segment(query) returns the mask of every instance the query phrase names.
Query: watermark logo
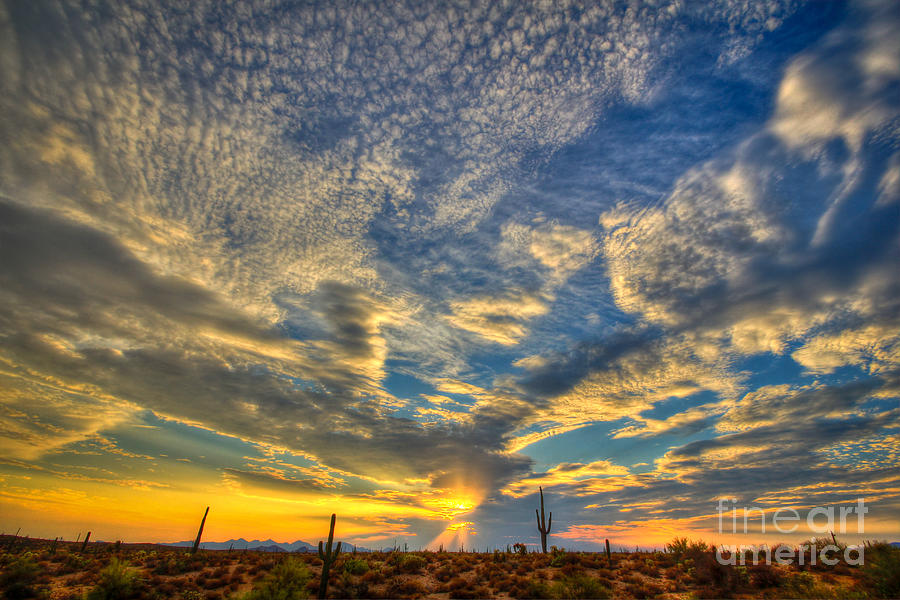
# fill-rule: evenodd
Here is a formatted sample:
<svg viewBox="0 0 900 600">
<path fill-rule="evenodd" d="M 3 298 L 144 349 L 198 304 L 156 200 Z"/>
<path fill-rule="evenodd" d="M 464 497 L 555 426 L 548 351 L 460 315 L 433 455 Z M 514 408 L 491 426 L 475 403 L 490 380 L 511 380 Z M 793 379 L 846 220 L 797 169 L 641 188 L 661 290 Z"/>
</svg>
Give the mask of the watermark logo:
<svg viewBox="0 0 900 600">
<path fill-rule="evenodd" d="M 716 560 L 723 565 L 745 565 L 749 561 L 755 565 L 762 561 L 766 564 L 822 564 L 830 566 L 838 564 L 841 554 L 847 565 L 862 565 L 864 561 L 864 546 L 839 545 L 834 536 L 835 532 L 846 533 L 848 521 L 855 521 L 856 533 L 864 533 L 864 519 L 869 510 L 863 498 L 858 498 L 855 504 L 814 507 L 806 512 L 805 524 L 810 531 L 817 534 L 831 533 L 831 544 L 821 539 L 794 547 L 781 544 L 773 548 L 766 545 L 722 545 L 716 549 Z M 718 526 L 719 533 L 751 533 L 751 521 L 759 526 L 758 532 L 765 534 L 770 523 L 771 531 L 787 534 L 796 532 L 803 520 L 795 508 L 779 508 L 768 514 L 760 507 L 737 507 L 737 499 L 723 498 L 717 502 Z"/>
<path fill-rule="evenodd" d="M 830 532 L 846 533 L 847 521 L 855 516 L 857 533 L 864 533 L 864 516 L 870 510 L 865 505 L 864 499 L 859 498 L 855 505 L 827 506 L 815 507 L 809 510 L 805 520 L 808 528 L 814 533 L 823 534 Z M 726 513 L 730 513 L 730 533 L 750 533 L 749 526 L 751 517 L 755 512 L 760 516 L 760 533 L 766 533 L 767 519 L 765 511 L 758 507 L 740 507 L 743 531 L 738 530 L 739 521 L 737 499 L 723 498 L 718 501 L 717 508 L 719 533 L 725 533 Z M 775 531 L 786 534 L 795 532 L 798 528 L 801 520 L 799 512 L 792 508 L 778 508 L 771 514 L 771 521 Z M 821 517 L 825 518 L 824 524 Z"/>
</svg>

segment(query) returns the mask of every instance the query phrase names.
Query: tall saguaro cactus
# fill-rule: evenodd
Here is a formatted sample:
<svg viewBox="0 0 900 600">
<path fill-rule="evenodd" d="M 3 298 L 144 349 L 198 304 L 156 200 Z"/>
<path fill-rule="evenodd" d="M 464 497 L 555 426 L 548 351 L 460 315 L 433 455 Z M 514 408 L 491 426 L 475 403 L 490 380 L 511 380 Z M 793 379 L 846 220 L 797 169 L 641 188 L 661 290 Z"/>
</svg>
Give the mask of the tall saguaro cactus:
<svg viewBox="0 0 900 600">
<path fill-rule="evenodd" d="M 201 522 L 198 532 L 197 536 L 191 550 L 191 554 L 194 554 L 198 551 L 206 519 L 209 511 L 209 507 L 207 507 Z"/>
<path fill-rule="evenodd" d="M 542 489 L 543 488 L 539 487 L 540 493 L 540 514 L 536 508 L 537 527 L 541 535 L 541 544 L 543 553 L 547 553 L 547 537 L 551 530 L 552 516 L 552 512 L 549 513 L 549 517 L 545 523 L 544 503 Z"/>
<path fill-rule="evenodd" d="M 318 556 L 323 562 L 322 570 L 318 594 L 318 598 L 321 600 L 326 597 L 330 568 L 336 562 L 337 558 L 341 551 L 342 542 L 339 541 L 333 549 L 333 542 L 336 514 L 332 514 L 330 524 L 330 529 L 327 544 L 323 549 L 323 542 L 320 540 L 318 544 Z"/>
</svg>

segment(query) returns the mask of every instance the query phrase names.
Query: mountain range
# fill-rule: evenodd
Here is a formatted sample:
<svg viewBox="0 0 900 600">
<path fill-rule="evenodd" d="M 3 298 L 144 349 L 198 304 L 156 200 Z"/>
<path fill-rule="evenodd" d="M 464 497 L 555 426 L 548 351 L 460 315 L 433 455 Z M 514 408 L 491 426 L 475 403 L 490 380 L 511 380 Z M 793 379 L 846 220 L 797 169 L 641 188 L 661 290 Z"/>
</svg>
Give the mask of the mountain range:
<svg viewBox="0 0 900 600">
<path fill-rule="evenodd" d="M 270 539 L 266 540 L 247 540 L 243 538 L 231 539 L 222 542 L 201 542 L 200 548 L 212 550 L 227 550 L 231 548 L 235 550 L 241 550 L 246 549 L 258 551 L 275 552 L 317 552 L 317 545 L 313 545 L 301 540 L 297 540 L 293 542 L 276 542 Z M 162 544 L 167 546 L 184 547 L 191 547 L 194 542 L 189 540 Z M 366 548 L 357 547 L 357 551 L 367 552 L 372 551 Z M 351 550 L 353 546 L 345 545 L 344 550 Z"/>
</svg>

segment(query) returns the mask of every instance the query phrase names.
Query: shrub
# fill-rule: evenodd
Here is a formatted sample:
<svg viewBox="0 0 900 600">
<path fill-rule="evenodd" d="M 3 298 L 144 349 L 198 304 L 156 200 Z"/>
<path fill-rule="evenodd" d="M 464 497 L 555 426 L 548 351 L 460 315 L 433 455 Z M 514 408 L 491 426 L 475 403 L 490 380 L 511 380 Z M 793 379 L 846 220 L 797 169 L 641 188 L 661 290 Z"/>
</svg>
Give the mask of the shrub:
<svg viewBox="0 0 900 600">
<path fill-rule="evenodd" d="M 555 582 L 550 589 L 552 597 L 565 600 L 574 599 L 604 599 L 612 597 L 611 591 L 596 580 L 585 575 L 570 576 Z"/>
<path fill-rule="evenodd" d="M 649 576 L 653 576 L 657 574 L 658 570 L 659 570 L 657 564 L 651 559 L 647 558 L 636 562 L 635 569 L 639 572 Z"/>
<path fill-rule="evenodd" d="M 379 570 L 373 568 L 366 573 L 362 577 L 362 581 L 373 584 L 377 584 L 382 583 L 385 579 L 383 573 Z"/>
<path fill-rule="evenodd" d="M 559 549 L 554 546 L 552 551 L 550 563 L 550 567 L 561 567 L 568 564 L 580 562 L 579 558 L 577 554 L 568 553 L 563 549 Z"/>
<path fill-rule="evenodd" d="M 35 582 L 38 576 L 39 570 L 39 565 L 27 554 L 17 558 L 7 565 L 0 577 L 0 588 L 4 593 L 4 598 L 14 599 L 35 597 L 36 593 L 32 586 Z"/>
<path fill-rule="evenodd" d="M 65 554 L 64 557 L 62 567 L 59 572 L 61 574 L 73 573 L 84 570 L 91 562 L 90 558 L 77 554 Z"/>
<path fill-rule="evenodd" d="M 191 565 L 187 556 L 181 554 L 177 554 L 159 561 L 152 572 L 159 575 L 176 575 L 185 573 L 191 571 Z"/>
<path fill-rule="evenodd" d="M 545 582 L 538 580 L 530 580 L 525 588 L 522 598 L 547 599 L 553 598 L 550 588 Z"/>
<path fill-rule="evenodd" d="M 791 598 L 822 598 L 831 596 L 830 591 L 827 586 L 823 586 L 818 583 L 813 575 L 807 572 L 802 572 L 798 573 L 792 573 L 782 581 L 781 590 L 783 596 Z"/>
<path fill-rule="evenodd" d="M 417 598 L 428 594 L 428 591 L 423 584 L 415 579 L 408 579 L 404 578 L 394 580 L 389 584 L 386 591 L 389 598 Z M 450 598 L 454 597 L 451 593 Z"/>
<path fill-rule="evenodd" d="M 138 594 L 140 585 L 139 574 L 129 568 L 127 562 L 114 557 L 106 568 L 100 571 L 100 580 L 96 587 L 87 594 L 87 600 L 120 600 L 133 597 Z"/>
<path fill-rule="evenodd" d="M 343 565 L 343 571 L 352 575 L 362 575 L 369 571 L 369 565 L 365 560 L 358 558 L 349 558 Z"/>
<path fill-rule="evenodd" d="M 769 564 L 762 563 L 750 567 L 749 571 L 752 584 L 758 588 L 763 588 L 776 587 L 780 585 L 783 579 L 781 571 L 777 568 Z"/>
<path fill-rule="evenodd" d="M 257 585 L 247 597 L 248 600 L 304 600 L 310 596 L 307 585 L 312 576 L 305 563 L 291 556 L 279 564 Z"/>
<path fill-rule="evenodd" d="M 694 565 L 692 578 L 695 583 L 701 586 L 710 587 L 715 590 L 719 597 L 725 597 L 740 584 L 740 576 L 736 570 L 728 566 L 720 564 L 711 552 L 697 555 Z"/>
<path fill-rule="evenodd" d="M 413 554 L 406 554 L 399 559 L 397 567 L 401 572 L 408 573 L 418 573 L 426 566 L 427 562 L 423 557 Z"/>
<path fill-rule="evenodd" d="M 452 579 L 453 575 L 453 570 L 449 566 L 445 565 L 439 568 L 433 573 L 435 578 L 442 583 L 446 583 Z"/>
<path fill-rule="evenodd" d="M 462 588 L 454 590 L 449 593 L 449 598 L 453 600 L 476 600 L 491 597 L 489 590 L 482 586 L 477 586 L 473 588 Z"/>
<path fill-rule="evenodd" d="M 665 546 L 666 551 L 674 556 L 676 560 L 680 561 L 683 557 L 690 556 L 695 557 L 705 552 L 709 549 L 705 542 L 699 540 L 695 541 L 684 538 L 676 538 Z"/>
<path fill-rule="evenodd" d="M 689 542 L 687 538 L 675 538 L 665 546 L 666 552 L 673 554 L 678 561 L 687 553 Z"/>
<path fill-rule="evenodd" d="M 369 585 L 363 580 L 355 581 L 349 572 L 344 571 L 340 577 L 335 592 L 336 597 L 351 599 L 362 598 L 368 597 L 369 593 Z M 368 568 L 367 563 L 365 568 Z"/>
<path fill-rule="evenodd" d="M 886 598 L 900 598 L 900 550 L 886 543 L 877 543 L 866 546 L 864 550 L 864 564 L 863 571 L 867 581 L 879 597 Z"/>
<path fill-rule="evenodd" d="M 628 584 L 625 588 L 626 593 L 635 598 L 654 598 L 665 592 L 664 588 L 658 584 L 648 580 L 644 580 L 639 584 Z"/>
</svg>

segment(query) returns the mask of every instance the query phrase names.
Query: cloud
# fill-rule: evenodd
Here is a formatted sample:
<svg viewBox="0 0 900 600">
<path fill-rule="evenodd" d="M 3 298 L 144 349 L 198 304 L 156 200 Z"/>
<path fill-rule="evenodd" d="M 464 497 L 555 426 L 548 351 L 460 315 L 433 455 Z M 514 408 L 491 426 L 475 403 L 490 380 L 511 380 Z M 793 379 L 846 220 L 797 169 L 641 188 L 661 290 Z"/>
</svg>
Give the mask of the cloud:
<svg viewBox="0 0 900 600">
<path fill-rule="evenodd" d="M 513 345 L 527 333 L 524 322 L 544 314 L 549 310 L 545 300 L 539 296 L 519 291 L 512 291 L 501 296 L 485 296 L 451 303 L 452 315 L 447 318 L 454 326 L 479 335 L 491 341 L 505 345 Z"/>
<path fill-rule="evenodd" d="M 596 241 L 592 232 L 588 230 L 552 222 L 539 224 L 533 227 L 509 221 L 501 228 L 501 241 L 497 249 L 499 260 L 507 266 L 525 266 L 533 268 L 532 259 L 549 271 L 546 285 L 551 289 L 563 282 L 573 273 L 589 264 L 598 253 Z"/>
<path fill-rule="evenodd" d="M 5 363 L 19 376 L 19 394 L 6 400 L 8 410 L 33 400 L 50 381 L 60 391 L 59 401 L 47 404 L 48 416 L 72 403 L 65 397 L 103 396 L 104 411 L 89 419 L 66 419 L 67 427 L 74 430 L 58 440 L 59 445 L 80 439 L 115 422 L 121 412 L 145 407 L 158 414 L 257 442 L 307 453 L 336 468 L 392 481 L 434 473 L 439 478 L 465 474 L 486 488 L 522 469 L 527 459 L 502 455 L 491 432 L 479 437 L 465 431 L 423 429 L 416 422 L 391 416 L 375 399 L 391 397 L 377 387 L 385 354 L 377 330 L 383 307 L 358 288 L 327 283 L 311 305 L 323 318 L 324 336 L 304 342 L 290 340 L 202 288 L 175 277 L 157 275 L 102 232 L 60 220 L 50 214 L 4 204 L 3 251 Z M 56 447 L 38 434 L 25 436 L 23 428 L 16 426 L 17 449 L 31 457 Z M 48 417 L 48 426 L 60 426 L 59 417 Z M 447 464 L 447 454 L 460 458 L 458 464 Z M 33 416 L 21 421 L 35 428 Z"/>
<path fill-rule="evenodd" d="M 324 491 L 333 491 L 331 487 L 324 484 L 317 478 L 294 479 L 282 477 L 271 473 L 249 471 L 232 468 L 225 468 L 222 473 L 227 485 L 240 489 L 246 488 L 251 489 L 256 488 L 290 497 L 295 496 L 299 493 L 320 493 Z"/>
<path fill-rule="evenodd" d="M 889 265 L 896 261 L 896 206 L 873 197 L 867 183 L 889 175 L 876 135 L 896 136 L 892 123 L 897 107 L 885 100 L 899 79 L 889 66 L 895 42 L 884 35 L 883 19 L 897 19 L 893 12 L 860 17 L 793 61 L 785 74 L 773 119 L 764 130 L 746 140 L 728 156 L 711 160 L 682 177 L 662 206 L 634 211 L 616 209 L 602 217 L 608 228 L 602 247 L 617 305 L 663 326 L 707 331 L 712 337 L 724 334 L 731 349 L 744 353 L 784 352 L 786 344 L 865 306 L 885 303 L 898 280 Z M 851 86 L 829 84 L 815 93 L 818 102 L 841 108 L 804 111 L 795 108 L 798 81 L 838 82 L 852 72 L 862 78 Z M 820 127 L 821 111 L 843 122 L 860 124 L 861 130 L 845 140 L 841 127 Z M 881 57 L 880 67 L 862 71 L 845 68 L 842 61 L 866 63 L 875 55 Z M 815 136 L 785 134 L 785 130 L 817 131 Z M 866 39 L 866 43 L 848 44 L 850 39 Z M 862 311 L 867 318 L 878 318 L 870 311 Z"/>
<path fill-rule="evenodd" d="M 724 414 L 715 427 L 721 431 L 746 431 L 761 427 L 770 427 L 782 423 L 791 423 L 795 425 L 802 422 L 833 418 L 846 418 L 860 413 L 855 409 L 866 400 L 882 383 L 879 379 L 856 381 L 839 387 L 819 385 L 796 389 L 786 385 L 763 386 L 747 394 Z"/>
<path fill-rule="evenodd" d="M 768 103 L 767 77 L 750 71 L 782 72 L 781 59 L 754 63 L 752 51 L 770 52 L 771 34 L 796 11 L 793 1 L 572 7 L 564 4 L 435 6 L 413 4 L 301 6 L 199 2 L 186 11 L 165 4 L 119 4 L 97 14 L 63 0 L 0 7 L 0 197 L 0 360 L 8 386 L 0 402 L 3 452 L 31 462 L 127 423 L 140 410 L 309 460 L 307 471 L 290 469 L 273 459 L 219 464 L 230 484 L 288 495 L 343 489 L 339 479 L 415 494 L 481 491 L 489 504 L 502 488 L 541 482 L 585 496 L 619 493 L 630 504 L 685 493 L 698 507 L 717 475 L 744 491 L 765 481 L 774 490 L 807 459 L 801 448 L 763 449 L 823 427 L 823 442 L 837 448 L 851 432 L 873 440 L 896 421 L 879 403 L 896 390 L 897 201 L 895 8 L 871 4 L 848 8 L 846 22 L 785 65 L 769 121 L 751 112 Z M 720 437 L 672 448 L 649 477 L 587 459 L 534 475 L 531 458 L 514 452 L 539 439 L 593 422 L 622 420 L 614 440 L 671 433 Z M 767 352 L 791 358 L 811 375 L 843 376 L 842 368 L 863 370 L 873 377 L 857 391 L 809 381 L 757 390 L 740 361 Z M 730 84 L 733 97 L 748 91 L 750 108 L 694 120 L 695 107 L 719 103 L 709 74 Z M 820 461 L 797 485 L 815 486 L 847 472 Z M 745 451 L 754 465 L 744 485 L 736 460 Z M 683 57 L 699 47 L 705 58 L 682 74 Z M 457 406 L 430 391 L 469 396 Z M 755 126 L 742 144 L 717 151 Z M 809 419 L 794 403 L 820 410 Z M 767 414 L 793 421 L 787 431 Z"/>
<path fill-rule="evenodd" d="M 520 496 L 530 492 L 538 485 L 548 486 L 572 483 L 584 480 L 610 476 L 623 476 L 628 475 L 629 471 L 627 467 L 615 464 L 607 460 L 601 460 L 588 463 L 561 463 L 542 473 L 538 473 L 526 478 L 516 481 L 505 488 L 504 493 L 514 496 Z"/>
<path fill-rule="evenodd" d="M 591 421 L 634 419 L 612 435 L 620 438 L 676 432 L 686 436 L 706 431 L 700 440 L 669 449 L 650 476 L 607 477 L 593 487 L 582 482 L 560 482 L 558 491 L 652 502 L 683 494 L 686 507 L 657 509 L 668 515 L 700 510 L 707 498 L 727 490 L 751 501 L 761 489 L 775 498 L 794 491 L 805 501 L 822 497 L 816 488 L 834 485 L 832 497 L 848 494 L 874 477 L 894 482 L 897 474 L 875 459 L 867 475 L 823 458 L 818 449 L 858 438 L 875 439 L 897 426 L 897 412 L 877 399 L 896 397 L 895 316 L 898 236 L 896 202 L 883 196 L 893 178 L 894 150 L 884 140 L 895 139 L 896 103 L 887 100 L 897 83 L 895 42 L 883 35 L 885 21 L 896 23 L 895 11 L 859 9 L 852 19 L 788 65 L 782 90 L 794 79 L 826 80 L 831 69 L 842 69 L 843 61 L 885 61 L 880 67 L 862 71 L 858 87 L 829 86 L 816 100 L 842 107 L 829 113 L 846 125 L 822 129 L 816 122 L 791 124 L 799 132 L 817 131 L 785 140 L 784 118 L 819 120 L 821 114 L 797 110 L 780 92 L 772 119 L 738 146 L 684 173 L 664 200 L 652 205 L 623 203 L 601 215 L 601 252 L 615 303 L 640 323 L 572 345 L 568 351 L 549 352 L 518 361 L 525 374 L 501 382 L 528 397 L 536 410 L 522 421 L 535 425 L 513 444 L 514 449 Z M 789 356 L 813 373 L 833 373 L 841 366 L 860 367 L 876 377 L 833 383 L 760 386 L 745 394 L 749 374 L 736 369 L 747 356 Z M 699 399 L 661 420 L 648 411 L 670 398 L 687 397 L 704 390 L 715 392 L 718 400 Z M 865 44 L 840 42 L 865 38 Z M 846 476 L 846 487 L 834 483 Z"/>
<path fill-rule="evenodd" d="M 520 363 L 528 372 L 511 384 L 533 400 L 534 412 L 528 416 L 522 425 L 540 425 L 538 430 L 518 435 L 511 443 L 510 448 L 519 449 L 550 435 L 557 435 L 592 422 L 614 421 L 628 417 L 643 425 L 620 430 L 619 436 L 656 432 L 699 424 L 707 424 L 717 409 L 715 405 L 696 409 L 689 420 L 671 416 L 664 424 L 640 414 L 673 399 L 689 397 L 702 391 L 713 391 L 726 398 L 734 397 L 740 388 L 739 377 L 729 372 L 727 361 L 709 360 L 697 354 L 698 346 L 688 339 L 660 338 L 648 330 L 642 334 L 630 333 L 575 348 L 567 355 L 547 356 Z"/>
<path fill-rule="evenodd" d="M 878 323 L 854 328 L 850 328 L 834 333 L 826 333 L 813 337 L 800 348 L 791 354 L 794 360 L 812 372 L 825 374 L 833 372 L 837 368 L 847 365 L 860 366 L 870 373 L 875 374 L 888 370 L 896 370 L 900 364 L 900 338 L 896 324 Z"/>
<path fill-rule="evenodd" d="M 853 8 L 849 18 L 862 26 L 842 28 L 830 34 L 814 51 L 803 54 L 791 62 L 778 89 L 776 112 L 770 124 L 771 129 L 787 144 L 795 148 L 817 151 L 834 138 L 842 138 L 852 151 L 860 151 L 869 132 L 881 128 L 897 117 L 898 111 L 893 95 L 900 75 L 900 46 L 894 34 L 899 17 L 896 6 L 869 2 Z"/>
<path fill-rule="evenodd" d="M 72 392 L 50 382 L 29 381 L 6 372 L 0 378 L 4 383 L 0 396 L 0 446 L 5 457 L 31 460 L 69 445 L 89 438 L 97 431 L 130 420 L 133 414 L 131 410 L 107 399 L 96 397 L 88 387 L 80 393 Z"/>
</svg>

